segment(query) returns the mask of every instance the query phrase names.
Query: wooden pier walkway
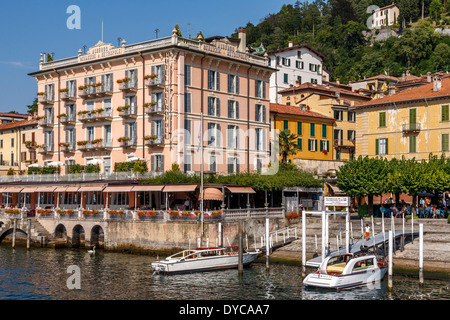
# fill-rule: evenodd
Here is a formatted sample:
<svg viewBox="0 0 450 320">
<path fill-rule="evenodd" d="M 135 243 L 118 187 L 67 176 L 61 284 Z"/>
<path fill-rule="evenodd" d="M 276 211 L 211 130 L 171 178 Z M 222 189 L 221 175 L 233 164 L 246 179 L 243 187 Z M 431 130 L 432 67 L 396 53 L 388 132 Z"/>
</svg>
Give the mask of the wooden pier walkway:
<svg viewBox="0 0 450 320">
<path fill-rule="evenodd" d="M 389 236 L 389 232 L 385 232 L 383 238 L 383 233 L 376 234 L 375 237 L 371 237 L 366 241 L 360 240 L 355 243 L 350 245 L 350 253 L 357 254 L 361 253 L 361 246 L 368 247 L 370 251 L 375 245 L 376 248 L 385 243 L 388 245 Z M 406 238 L 414 236 L 415 237 L 419 235 L 419 231 L 415 231 L 405 230 L 404 235 L 402 231 L 396 231 L 394 235 L 395 242 L 401 239 L 403 234 Z M 307 261 L 305 266 L 314 267 L 318 267 L 322 261 L 322 257 L 318 256 Z M 337 250 L 331 251 L 326 257 L 338 254 L 342 254 L 345 253 L 345 247 L 342 247 Z M 401 246 L 396 244 L 395 250 Z"/>
</svg>

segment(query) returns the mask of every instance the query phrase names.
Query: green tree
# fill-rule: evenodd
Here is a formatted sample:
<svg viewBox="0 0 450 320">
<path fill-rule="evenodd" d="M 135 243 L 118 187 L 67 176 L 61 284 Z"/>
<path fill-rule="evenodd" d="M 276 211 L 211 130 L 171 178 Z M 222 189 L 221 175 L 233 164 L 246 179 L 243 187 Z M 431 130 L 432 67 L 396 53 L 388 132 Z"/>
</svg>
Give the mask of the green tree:
<svg viewBox="0 0 450 320">
<path fill-rule="evenodd" d="M 297 135 L 294 134 L 289 131 L 291 130 L 284 130 L 280 132 L 279 137 L 279 152 L 282 157 L 282 161 L 285 165 L 287 162 L 287 157 L 290 155 L 294 155 L 300 150 L 297 144 Z"/>
<path fill-rule="evenodd" d="M 34 98 L 33 103 L 31 105 L 27 105 L 28 113 L 31 114 L 29 113 L 34 113 L 36 116 L 38 112 L 38 98 Z"/>
<path fill-rule="evenodd" d="M 433 57 L 434 65 L 435 65 L 437 69 L 442 69 L 450 65 L 450 47 L 448 44 L 444 43 L 439 43 L 435 48 L 434 52 L 433 53 Z"/>
<path fill-rule="evenodd" d="M 441 15 L 443 7 L 442 2 L 439 0 L 432 0 L 432 1 L 429 8 L 430 14 L 430 18 L 436 22 L 437 23 L 439 23 L 441 18 Z"/>
</svg>

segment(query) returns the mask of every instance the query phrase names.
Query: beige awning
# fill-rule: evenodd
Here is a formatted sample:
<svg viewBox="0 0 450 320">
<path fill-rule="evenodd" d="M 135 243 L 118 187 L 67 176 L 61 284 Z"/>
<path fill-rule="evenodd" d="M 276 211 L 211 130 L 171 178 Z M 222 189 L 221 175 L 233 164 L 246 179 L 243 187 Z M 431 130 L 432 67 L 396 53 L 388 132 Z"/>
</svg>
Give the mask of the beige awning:
<svg viewBox="0 0 450 320">
<path fill-rule="evenodd" d="M 228 187 L 228 186 L 226 187 L 230 192 L 235 193 L 243 193 L 252 194 L 257 193 L 252 189 L 254 188 L 248 187 Z"/>
<path fill-rule="evenodd" d="M 223 196 L 222 191 L 216 188 L 206 188 L 204 191 L 203 200 L 216 200 L 221 201 L 223 200 Z"/>
<path fill-rule="evenodd" d="M 21 192 L 21 189 L 22 191 L 23 187 L 7 187 L 1 192 L 10 193 L 17 193 Z"/>
<path fill-rule="evenodd" d="M 40 186 L 42 187 L 37 187 L 35 192 L 54 192 L 56 188 L 57 187 L 51 186 Z"/>
<path fill-rule="evenodd" d="M 199 185 L 195 184 L 193 185 L 166 185 L 163 190 L 163 192 L 194 192 L 198 186 Z"/>
<path fill-rule="evenodd" d="M 55 192 L 65 192 L 67 188 L 67 186 L 59 186 L 61 187 L 57 187 L 54 191 Z"/>
<path fill-rule="evenodd" d="M 141 192 L 159 191 L 163 191 L 161 190 L 165 187 L 162 185 L 141 185 L 137 186 L 134 186 L 132 190 L 132 191 Z"/>
<path fill-rule="evenodd" d="M 35 192 L 36 188 L 37 187 L 24 187 L 21 191 L 21 193 L 31 193 Z"/>
<path fill-rule="evenodd" d="M 133 186 L 127 185 L 129 186 L 109 186 L 104 189 L 103 192 L 131 192 Z"/>
<path fill-rule="evenodd" d="M 80 187 L 79 192 L 96 192 L 103 191 L 103 190 L 105 187 L 105 185 L 98 185 L 96 186 L 84 186 Z"/>
</svg>

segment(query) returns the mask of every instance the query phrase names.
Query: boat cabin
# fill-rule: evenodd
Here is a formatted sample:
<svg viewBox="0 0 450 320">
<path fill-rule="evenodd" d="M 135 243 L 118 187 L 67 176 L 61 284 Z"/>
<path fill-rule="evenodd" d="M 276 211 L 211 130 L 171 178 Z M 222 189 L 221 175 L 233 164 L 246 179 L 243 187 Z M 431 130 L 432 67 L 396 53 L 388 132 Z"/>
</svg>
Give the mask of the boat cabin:
<svg viewBox="0 0 450 320">
<path fill-rule="evenodd" d="M 321 265 L 319 272 L 325 274 L 332 275 L 349 274 L 353 274 L 359 272 L 365 272 L 367 269 L 371 269 L 375 267 L 377 263 L 377 258 L 373 255 L 354 258 L 352 254 L 341 254 L 343 255 L 338 255 L 327 258 Z"/>
</svg>

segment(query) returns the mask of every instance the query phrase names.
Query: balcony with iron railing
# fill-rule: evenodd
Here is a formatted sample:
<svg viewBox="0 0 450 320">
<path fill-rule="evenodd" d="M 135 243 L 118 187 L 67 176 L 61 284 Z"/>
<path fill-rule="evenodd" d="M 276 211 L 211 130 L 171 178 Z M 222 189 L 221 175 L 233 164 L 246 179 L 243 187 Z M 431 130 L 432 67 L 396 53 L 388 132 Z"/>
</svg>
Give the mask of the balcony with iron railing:
<svg viewBox="0 0 450 320">
<path fill-rule="evenodd" d="M 38 120 L 38 124 L 43 127 L 47 127 L 55 125 L 54 124 L 53 117 L 50 117 L 45 116 L 36 118 Z"/>
<path fill-rule="evenodd" d="M 67 153 L 74 153 L 76 151 L 75 144 L 74 142 L 67 142 L 65 143 L 60 143 L 60 145 L 62 152 Z"/>
<path fill-rule="evenodd" d="M 77 144 L 79 148 L 79 150 L 83 152 L 87 152 L 99 150 L 104 149 L 103 146 L 103 139 L 99 138 L 101 139 L 88 140 L 84 141 L 78 141 Z"/>
<path fill-rule="evenodd" d="M 68 102 L 69 101 L 76 101 L 76 94 L 74 92 L 66 91 L 65 90 L 60 92 L 60 96 L 61 100 Z"/>
<path fill-rule="evenodd" d="M 402 125 L 402 129 L 403 133 L 407 134 L 410 133 L 416 133 L 420 132 L 421 128 L 420 123 L 407 123 L 409 124 L 404 124 Z"/>
<path fill-rule="evenodd" d="M 118 80 L 119 88 L 122 91 L 127 93 L 128 92 L 137 92 L 138 86 L 136 81 L 129 80 L 128 78 L 124 78 L 126 79 Z"/>
<path fill-rule="evenodd" d="M 54 99 L 53 95 L 48 95 L 45 93 L 38 93 L 38 103 L 46 105 L 47 104 L 52 104 L 54 103 Z"/>
<path fill-rule="evenodd" d="M 153 77 L 145 79 L 145 86 L 149 88 L 156 88 L 154 87 L 160 88 L 164 88 L 164 78 L 162 77 Z"/>
<path fill-rule="evenodd" d="M 129 117 L 136 118 L 137 116 L 137 110 L 136 106 L 128 106 L 129 105 L 125 106 L 119 107 L 117 109 L 119 112 L 119 116 L 120 116 L 124 118 L 131 118 Z"/>
<path fill-rule="evenodd" d="M 353 139 L 334 139 L 334 146 L 340 148 L 355 148 L 355 140 Z"/>
<path fill-rule="evenodd" d="M 164 116 L 164 107 L 162 103 L 153 102 L 145 105 L 143 106 L 146 107 L 146 113 L 149 115 L 154 116 L 158 115 L 160 116 Z"/>
<path fill-rule="evenodd" d="M 106 85 L 102 84 L 102 85 L 95 88 L 97 96 L 99 97 L 112 96 L 113 94 L 113 88 L 112 84 Z"/>
<path fill-rule="evenodd" d="M 120 146 L 125 148 L 136 147 L 137 145 L 137 141 L 136 137 L 129 137 L 125 136 L 118 139 L 118 141 L 120 144 Z"/>
<path fill-rule="evenodd" d="M 75 114 L 70 114 L 68 115 L 60 115 L 59 119 L 60 119 L 61 124 L 66 125 L 71 125 L 75 124 L 76 120 L 76 118 Z"/>
<path fill-rule="evenodd" d="M 42 145 L 40 146 L 38 146 L 38 153 L 43 154 L 49 154 L 54 152 L 53 147 L 54 146 L 50 146 Z"/>
<path fill-rule="evenodd" d="M 164 138 L 162 134 L 158 134 L 160 135 L 156 135 L 148 136 L 144 137 L 145 144 L 150 147 L 163 147 L 164 145 Z"/>
</svg>

